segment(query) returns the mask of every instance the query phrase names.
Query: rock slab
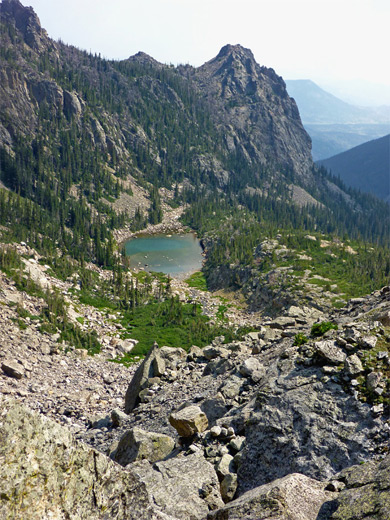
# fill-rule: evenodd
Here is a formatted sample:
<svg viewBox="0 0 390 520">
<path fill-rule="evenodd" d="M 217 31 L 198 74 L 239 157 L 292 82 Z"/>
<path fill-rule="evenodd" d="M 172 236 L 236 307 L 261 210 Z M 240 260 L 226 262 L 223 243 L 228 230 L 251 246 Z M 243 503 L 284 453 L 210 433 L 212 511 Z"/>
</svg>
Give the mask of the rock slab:
<svg viewBox="0 0 390 520">
<path fill-rule="evenodd" d="M 145 459 L 152 463 L 162 460 L 170 454 L 174 448 L 176 441 L 167 435 L 144 431 L 145 430 L 135 427 L 123 435 L 119 442 L 118 446 L 112 457 L 115 461 L 124 466 L 132 462 Z"/>
<path fill-rule="evenodd" d="M 284 520 L 317 520 L 317 516 L 322 504 L 330 498 L 331 493 L 325 491 L 322 483 L 300 474 L 292 474 L 283 478 L 251 490 L 214 512 L 210 512 L 206 519 L 211 520 L 253 520 L 261 519 Z"/>
<path fill-rule="evenodd" d="M 28 410 L 10 398 L 0 398 L 0 518 L 11 518 L 15 520 L 25 520 L 27 510 L 29 520 L 38 520 L 72 518 L 72 520 L 103 520 L 109 518 L 120 520 L 139 520 L 162 519 L 161 515 L 151 504 L 145 486 L 135 474 L 126 471 L 102 454 L 75 440 L 68 430 L 55 423 Z"/>
</svg>

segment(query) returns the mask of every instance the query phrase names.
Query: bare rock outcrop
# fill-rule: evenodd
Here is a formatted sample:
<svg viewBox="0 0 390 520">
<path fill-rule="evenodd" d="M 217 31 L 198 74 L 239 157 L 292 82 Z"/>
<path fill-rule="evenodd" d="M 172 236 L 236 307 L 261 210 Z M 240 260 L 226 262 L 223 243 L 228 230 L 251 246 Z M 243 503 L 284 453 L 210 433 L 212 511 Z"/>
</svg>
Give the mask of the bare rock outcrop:
<svg viewBox="0 0 390 520">
<path fill-rule="evenodd" d="M 365 519 L 376 520 L 388 520 L 390 512 L 390 456 L 388 455 L 380 462 L 376 462 L 372 461 L 365 464 L 351 467 L 344 470 L 329 484 L 328 488 L 337 488 L 341 490 L 339 494 L 334 499 L 324 504 L 316 520 L 361 520 Z"/>
<path fill-rule="evenodd" d="M 153 509 L 145 486 L 135 474 L 125 470 L 100 453 L 75 440 L 67 429 L 28 410 L 13 400 L 2 398 L 0 416 L 0 517 L 18 520 L 26 520 L 26 511 L 30 520 L 41 520 L 57 518 L 71 518 L 75 520 L 102 520 L 107 518 L 140 520 L 161 519 L 161 515 Z"/>
<path fill-rule="evenodd" d="M 200 453 L 185 456 L 178 457 L 152 465 L 146 461 L 137 462 L 132 465 L 132 470 L 145 484 L 148 491 L 157 507 L 163 512 L 183 520 L 201 520 L 205 519 L 210 510 L 214 510 L 224 505 L 220 494 L 218 478 L 213 467 Z"/>
<path fill-rule="evenodd" d="M 317 516 L 323 503 L 331 498 L 332 493 L 325 491 L 325 484 L 300 474 L 292 474 L 283 478 L 253 489 L 216 511 L 209 513 L 207 520 L 247 520 L 269 518 L 273 520 L 317 520 Z"/>
</svg>

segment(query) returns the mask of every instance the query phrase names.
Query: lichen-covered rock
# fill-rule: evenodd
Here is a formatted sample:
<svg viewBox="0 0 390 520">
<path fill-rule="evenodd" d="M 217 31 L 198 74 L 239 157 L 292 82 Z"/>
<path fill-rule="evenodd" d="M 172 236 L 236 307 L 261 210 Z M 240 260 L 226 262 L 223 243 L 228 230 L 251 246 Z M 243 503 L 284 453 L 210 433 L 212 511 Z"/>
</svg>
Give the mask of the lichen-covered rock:
<svg viewBox="0 0 390 520">
<path fill-rule="evenodd" d="M 132 466 L 132 471 L 134 471 L 145 485 L 153 501 L 160 510 L 181 520 L 201 520 L 205 519 L 209 511 L 224 505 L 220 494 L 218 478 L 212 465 L 200 454 L 197 453 L 186 457 L 178 457 L 152 465 L 146 461 L 135 462 Z"/>
<path fill-rule="evenodd" d="M 200 433 L 204 431 L 208 428 L 208 420 L 206 414 L 197 406 L 188 406 L 170 415 L 169 420 L 170 424 L 174 427 L 180 436 L 185 437 L 190 437 L 196 433 Z"/>
<path fill-rule="evenodd" d="M 161 518 L 158 512 L 154 511 L 144 485 L 136 475 L 125 470 L 102 454 L 75 440 L 65 428 L 28 410 L 13 400 L 0 397 L 0 518 L 18 520 L 41 520 L 71 518 L 75 520 L 101 520 L 109 518 L 128 520 L 148 520 Z"/>
<path fill-rule="evenodd" d="M 337 480 L 343 483 L 345 487 L 334 500 L 324 504 L 318 517 L 318 520 L 361 520 L 365 519 L 376 520 L 388 520 L 390 517 L 390 456 L 388 455 L 381 463 L 373 462 L 348 468 L 336 476 Z"/>
<path fill-rule="evenodd" d="M 301 474 L 292 474 L 283 478 L 253 489 L 214 512 L 209 513 L 207 520 L 250 520 L 261 519 L 284 520 L 317 520 L 318 513 L 323 503 L 331 498 L 331 493 L 324 491 L 324 484 Z"/>
<path fill-rule="evenodd" d="M 124 466 L 132 462 L 145 459 L 152 463 L 162 460 L 170 454 L 174 448 L 176 441 L 167 435 L 150 432 L 145 431 L 139 428 L 135 427 L 124 434 L 120 440 L 118 445 L 112 456 L 113 460 Z"/>
</svg>

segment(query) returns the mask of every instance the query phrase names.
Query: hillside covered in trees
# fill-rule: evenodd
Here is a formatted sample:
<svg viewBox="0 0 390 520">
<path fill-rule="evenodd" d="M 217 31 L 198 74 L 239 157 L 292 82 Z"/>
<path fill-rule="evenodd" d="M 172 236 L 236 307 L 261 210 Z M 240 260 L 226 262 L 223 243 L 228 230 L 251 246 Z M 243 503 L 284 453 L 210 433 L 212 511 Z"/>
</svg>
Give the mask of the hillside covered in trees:
<svg viewBox="0 0 390 520">
<path fill-rule="evenodd" d="M 113 231 L 125 226 L 136 231 L 162 219 L 162 194 L 171 194 L 163 200 L 173 206 L 189 205 L 184 221 L 208 241 L 205 275 L 218 287 L 213 271 L 224 265 L 250 266 L 256 263 L 256 249 L 265 237 L 272 238 L 280 232 L 285 236 L 317 233 L 356 241 L 371 252 L 371 259 L 359 264 L 361 255 L 355 256 L 353 262 L 375 286 L 382 283 L 389 270 L 385 262 L 390 228 L 387 207 L 376 198 L 356 192 L 312 163 L 309 137 L 303 128 L 295 102 L 288 96 L 284 81 L 272 70 L 257 64 L 251 51 L 238 45 L 226 45 L 215 58 L 200 67 L 163 65 L 142 52 L 123 61 L 111 61 L 50 39 L 33 10 L 24 6 L 17 0 L 3 0 L 1 5 L 0 84 L 0 219 L 4 240 L 24 240 L 50 258 L 68 255 L 80 262 L 91 261 L 110 269 L 120 262 Z M 143 193 L 144 205 L 139 204 L 139 192 Z"/>
</svg>

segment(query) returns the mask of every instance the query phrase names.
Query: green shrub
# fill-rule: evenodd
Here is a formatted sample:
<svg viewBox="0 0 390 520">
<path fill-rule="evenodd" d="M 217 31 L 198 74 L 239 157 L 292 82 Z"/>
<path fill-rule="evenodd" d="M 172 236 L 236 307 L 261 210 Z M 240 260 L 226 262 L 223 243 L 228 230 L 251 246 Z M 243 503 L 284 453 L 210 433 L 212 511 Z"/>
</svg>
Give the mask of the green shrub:
<svg viewBox="0 0 390 520">
<path fill-rule="evenodd" d="M 322 322 L 314 324 L 311 329 L 311 335 L 315 337 L 317 337 L 321 336 L 331 329 L 333 329 L 337 330 L 338 328 L 337 324 L 331 322 L 325 321 L 326 322 Z"/>
<path fill-rule="evenodd" d="M 303 333 L 299 333 L 295 335 L 293 345 L 296 346 L 300 346 L 306 343 L 307 343 L 308 339 Z"/>
</svg>

